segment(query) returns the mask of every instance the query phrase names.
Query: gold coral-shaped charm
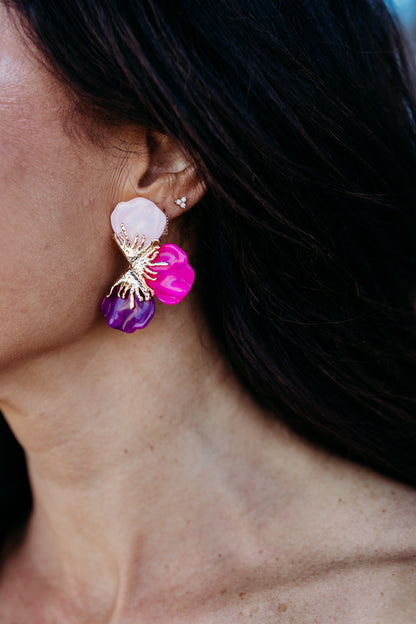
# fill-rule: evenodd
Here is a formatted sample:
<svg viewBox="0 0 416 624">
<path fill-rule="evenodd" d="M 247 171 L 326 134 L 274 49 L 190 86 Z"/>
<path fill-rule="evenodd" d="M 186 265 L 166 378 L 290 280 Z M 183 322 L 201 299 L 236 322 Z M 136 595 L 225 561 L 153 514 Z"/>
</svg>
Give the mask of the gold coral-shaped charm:
<svg viewBox="0 0 416 624">
<path fill-rule="evenodd" d="M 118 286 L 118 296 L 124 299 L 129 291 L 130 299 L 130 309 L 134 309 L 134 296 L 135 294 L 140 302 L 147 301 L 154 296 L 154 292 L 147 282 L 156 280 L 157 274 L 153 267 L 167 266 L 168 263 L 163 261 L 155 262 L 154 261 L 159 252 L 160 244 L 159 240 L 153 240 L 145 247 L 146 239 L 145 235 L 136 234 L 132 245 L 129 238 L 125 225 L 120 223 L 121 234 L 115 233 L 114 238 L 121 251 L 122 251 L 130 265 L 130 269 L 120 277 L 111 288 L 108 297 L 112 294 L 113 290 Z"/>
</svg>

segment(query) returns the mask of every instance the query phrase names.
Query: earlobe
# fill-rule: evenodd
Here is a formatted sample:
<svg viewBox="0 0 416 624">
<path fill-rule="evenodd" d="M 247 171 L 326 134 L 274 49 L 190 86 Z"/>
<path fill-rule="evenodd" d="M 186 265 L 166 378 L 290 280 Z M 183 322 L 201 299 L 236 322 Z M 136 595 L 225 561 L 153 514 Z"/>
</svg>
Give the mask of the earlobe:
<svg viewBox="0 0 416 624">
<path fill-rule="evenodd" d="M 200 201 L 205 192 L 205 188 L 199 177 L 193 164 L 187 159 L 182 150 L 167 137 L 159 135 L 153 135 L 148 141 L 148 164 L 146 171 L 142 173 L 137 185 L 137 194 L 147 198 L 154 202 L 172 219 L 182 214 Z"/>
<path fill-rule="evenodd" d="M 129 201 L 135 197 L 142 197 L 155 203 L 167 216 L 169 220 L 173 220 L 197 204 L 205 193 L 206 189 L 198 174 L 195 166 L 180 147 L 167 137 L 151 135 L 153 137 L 135 137 L 127 139 L 129 156 L 120 167 L 119 184 L 114 198 L 115 202 Z"/>
<path fill-rule="evenodd" d="M 170 220 L 182 214 L 193 206 L 198 203 L 205 193 L 205 186 L 198 178 L 192 165 L 187 165 L 181 170 L 174 173 L 171 171 L 162 173 L 151 183 L 146 186 L 139 185 L 137 193 L 155 202 L 168 216 Z"/>
</svg>

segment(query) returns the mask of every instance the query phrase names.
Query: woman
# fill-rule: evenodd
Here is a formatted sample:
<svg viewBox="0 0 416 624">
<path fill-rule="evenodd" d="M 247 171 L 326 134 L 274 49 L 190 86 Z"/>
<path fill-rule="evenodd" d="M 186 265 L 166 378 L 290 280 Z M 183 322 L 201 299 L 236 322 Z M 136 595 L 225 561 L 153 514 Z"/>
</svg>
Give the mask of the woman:
<svg viewBox="0 0 416 624">
<path fill-rule="evenodd" d="M 31 495 L 20 449 L 3 423 L 4 467 L 3 508 L 4 542 L 0 594 L 0 622 L 78 623 L 351 622 L 407 624 L 416 620 L 416 545 L 415 293 L 416 101 L 401 33 L 382 1 L 311 2 L 231 1 L 131 2 L 5 0 L 0 6 L 1 268 L 0 410 L 26 455 Z M 148 327 L 129 333 L 109 328 L 100 310 L 100 301 L 111 325 L 109 306 L 135 302 L 143 293 L 134 281 L 135 267 L 148 243 L 148 230 L 128 232 L 125 217 L 115 224 L 115 211 L 136 205 L 137 198 L 170 223 L 160 242 L 182 246 L 195 270 L 195 286 L 179 306 L 157 304 Z M 149 277 L 158 280 L 162 256 L 152 255 Z M 105 297 L 117 282 L 114 299 Z"/>
</svg>

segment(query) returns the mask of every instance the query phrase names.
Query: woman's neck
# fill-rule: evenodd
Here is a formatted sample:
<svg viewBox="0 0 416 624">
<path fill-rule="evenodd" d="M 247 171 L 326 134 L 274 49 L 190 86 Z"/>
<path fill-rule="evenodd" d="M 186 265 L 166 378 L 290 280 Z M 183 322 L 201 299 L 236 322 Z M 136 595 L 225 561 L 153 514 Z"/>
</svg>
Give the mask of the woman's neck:
<svg viewBox="0 0 416 624">
<path fill-rule="evenodd" d="M 74 344 L 29 360 L 0 375 L 0 407 L 26 451 L 34 499 L 34 511 L 20 543 L 7 559 L 4 570 L 12 586 L 21 584 L 24 594 L 41 597 L 39 621 L 48 621 L 48 595 L 61 622 L 65 609 L 73 614 L 67 621 L 121 621 L 133 604 L 152 620 L 161 598 L 172 601 L 163 607 L 168 615 L 175 604 L 202 606 L 208 594 L 219 595 L 249 581 L 250 591 L 284 575 L 283 582 L 310 567 L 325 569 L 333 561 L 359 551 L 365 560 L 368 545 L 383 538 L 386 551 L 401 549 L 401 534 L 385 532 L 385 516 L 376 517 L 377 506 L 394 509 L 385 496 L 393 487 L 369 473 L 308 446 L 267 416 L 240 387 L 222 361 L 192 307 L 183 303 L 178 309 L 162 308 L 146 331 L 129 336 L 99 327 Z M 362 509 L 371 517 L 371 525 L 363 521 Z M 348 514 L 343 507 L 346 495 L 349 501 Z"/>
<path fill-rule="evenodd" d="M 261 507 L 269 504 L 257 487 L 257 477 L 273 479 L 276 502 L 278 498 L 276 474 L 280 474 L 285 501 L 296 481 L 289 474 L 288 434 L 270 436 L 271 423 L 234 381 L 191 308 L 182 305 L 180 313 L 170 308 L 160 312 L 146 331 L 132 336 L 105 329 L 96 329 L 77 343 L 22 363 L 0 377 L 0 406 L 26 452 L 34 498 L 34 510 L 20 550 L 40 574 L 59 581 L 60 586 L 85 589 L 90 578 L 96 587 L 98 569 L 102 590 L 111 605 L 136 582 L 145 593 L 161 579 L 161 571 L 175 570 L 175 582 L 190 582 L 194 570 L 201 566 L 218 567 L 221 560 L 245 559 L 262 548 L 253 542 L 251 528 L 261 515 Z"/>
</svg>

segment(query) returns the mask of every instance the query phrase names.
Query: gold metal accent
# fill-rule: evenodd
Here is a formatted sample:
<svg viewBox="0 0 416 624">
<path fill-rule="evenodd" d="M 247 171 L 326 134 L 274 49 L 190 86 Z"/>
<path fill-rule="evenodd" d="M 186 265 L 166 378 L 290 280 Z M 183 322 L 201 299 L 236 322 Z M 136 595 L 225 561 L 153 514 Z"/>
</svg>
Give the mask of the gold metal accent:
<svg viewBox="0 0 416 624">
<path fill-rule="evenodd" d="M 133 243 L 130 242 L 128 234 L 124 224 L 119 225 L 123 234 L 114 233 L 114 239 L 120 249 L 130 265 L 128 270 L 113 284 L 107 297 L 110 297 L 114 289 L 118 286 L 118 296 L 125 299 L 128 292 L 130 299 L 130 309 L 134 309 L 134 293 L 138 297 L 139 301 L 147 301 L 154 296 L 154 291 L 147 283 L 147 281 L 155 281 L 158 273 L 152 269 L 152 267 L 163 266 L 168 266 L 168 262 L 153 262 L 159 252 L 160 244 L 159 240 L 152 240 L 149 244 L 145 246 L 146 236 L 135 235 Z"/>
</svg>

